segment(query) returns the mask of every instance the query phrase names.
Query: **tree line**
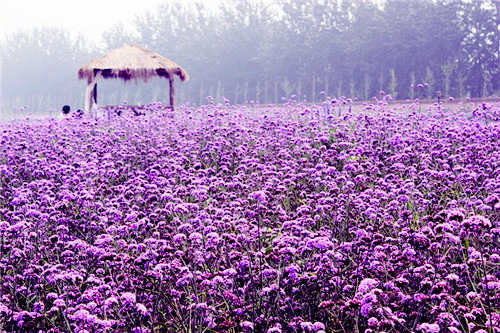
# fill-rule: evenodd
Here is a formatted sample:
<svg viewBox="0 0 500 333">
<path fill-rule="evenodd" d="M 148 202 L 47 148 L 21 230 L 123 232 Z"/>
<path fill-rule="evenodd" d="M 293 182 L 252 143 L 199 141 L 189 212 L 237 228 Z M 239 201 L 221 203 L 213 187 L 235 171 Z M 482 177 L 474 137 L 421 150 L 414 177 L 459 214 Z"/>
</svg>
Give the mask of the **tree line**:
<svg viewBox="0 0 500 333">
<path fill-rule="evenodd" d="M 500 0 L 423 0 L 413 1 L 391 0 L 380 1 L 370 0 L 264 1 L 222 0 L 217 8 L 208 7 L 201 2 L 165 2 L 158 5 L 155 11 L 140 14 L 126 26 L 119 24 L 102 34 L 103 46 L 99 47 L 62 29 L 46 28 L 18 32 L 2 40 L 3 110 L 24 105 L 34 110 L 58 107 L 63 103 L 83 104 L 84 82 L 78 82 L 76 76 L 77 69 L 92 58 L 114 48 L 129 44 L 138 44 L 174 60 L 190 74 L 191 80 L 176 87 L 178 101 L 202 104 L 209 95 L 219 102 L 224 97 L 235 103 L 277 103 L 294 95 L 299 99 L 311 102 L 342 96 L 367 100 L 383 91 L 395 99 L 434 98 L 439 94 L 444 98 L 487 97 L 500 95 L 499 58 Z M 119 82 L 104 82 L 101 95 L 113 103 L 119 103 L 126 98 L 138 104 L 167 98 L 168 84 L 160 79 L 146 85 L 123 85 Z"/>
</svg>

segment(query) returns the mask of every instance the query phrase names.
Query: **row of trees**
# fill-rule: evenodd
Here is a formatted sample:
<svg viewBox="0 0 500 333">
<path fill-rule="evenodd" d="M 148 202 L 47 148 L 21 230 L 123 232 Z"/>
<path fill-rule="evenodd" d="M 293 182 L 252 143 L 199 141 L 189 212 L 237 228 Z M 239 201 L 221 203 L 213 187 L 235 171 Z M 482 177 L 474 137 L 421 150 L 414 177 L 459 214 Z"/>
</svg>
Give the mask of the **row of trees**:
<svg viewBox="0 0 500 333">
<path fill-rule="evenodd" d="M 415 98 L 434 98 L 439 90 L 444 97 L 483 97 L 499 95 L 500 4 L 499 0 L 430 0 L 408 1 L 397 0 L 373 1 L 322 0 L 309 2 L 288 0 L 270 2 L 264 1 L 226 0 L 216 9 L 204 6 L 202 2 L 166 2 L 157 6 L 157 11 L 139 14 L 130 26 L 118 25 L 102 34 L 104 48 L 98 48 L 81 37 L 70 36 L 68 32 L 58 29 L 42 29 L 17 33 L 2 41 L 4 107 L 26 104 L 35 109 L 67 103 L 82 104 L 85 83 L 76 81 L 76 69 L 93 57 L 115 47 L 136 43 L 151 49 L 176 61 L 191 75 L 191 81 L 177 86 L 177 100 L 203 104 L 205 96 L 210 95 L 219 100 L 224 96 L 234 103 L 245 103 L 252 100 L 262 103 L 275 103 L 294 94 L 309 101 L 319 101 L 327 96 L 336 97 L 345 96 L 367 100 L 382 90 L 398 99 Z M 138 103 L 166 98 L 168 85 L 158 79 L 151 84 L 125 87 L 119 82 L 104 82 L 101 94 L 110 103 L 119 103 L 126 98 Z"/>
</svg>

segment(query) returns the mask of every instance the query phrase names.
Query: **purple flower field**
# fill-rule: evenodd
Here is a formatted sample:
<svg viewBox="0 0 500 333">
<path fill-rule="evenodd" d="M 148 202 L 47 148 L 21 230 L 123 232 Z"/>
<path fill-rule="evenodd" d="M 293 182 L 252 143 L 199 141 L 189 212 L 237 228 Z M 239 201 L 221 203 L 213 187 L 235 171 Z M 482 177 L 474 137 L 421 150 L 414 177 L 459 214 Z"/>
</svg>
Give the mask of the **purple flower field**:
<svg viewBox="0 0 500 333">
<path fill-rule="evenodd" d="M 500 104 L 485 104 L 449 109 L 433 106 L 419 112 L 417 105 L 364 104 L 355 113 L 335 110 L 326 118 L 324 106 L 310 108 L 291 102 L 278 107 L 256 107 L 208 105 L 197 108 L 183 105 L 174 112 L 161 110 L 161 104 L 151 105 L 146 116 L 127 115 L 98 119 L 19 121 L 1 124 L 0 185 L 0 286 L 0 328 L 5 331 L 86 332 L 500 332 Z"/>
</svg>

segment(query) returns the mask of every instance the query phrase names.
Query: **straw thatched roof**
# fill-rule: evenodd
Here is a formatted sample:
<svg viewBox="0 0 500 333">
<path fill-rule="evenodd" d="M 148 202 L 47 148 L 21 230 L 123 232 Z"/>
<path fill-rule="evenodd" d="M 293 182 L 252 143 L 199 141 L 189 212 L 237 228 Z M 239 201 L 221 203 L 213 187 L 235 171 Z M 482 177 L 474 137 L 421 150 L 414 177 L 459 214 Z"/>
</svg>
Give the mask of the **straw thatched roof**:
<svg viewBox="0 0 500 333">
<path fill-rule="evenodd" d="M 177 74 L 183 82 L 189 78 L 187 73 L 178 65 L 174 62 L 156 53 L 136 45 L 130 45 L 113 50 L 102 56 L 94 59 L 80 68 L 78 72 L 79 79 L 88 79 L 89 85 L 100 71 L 102 78 L 121 78 L 125 80 L 140 79 L 146 81 L 155 76 L 165 77 L 173 79 Z"/>
</svg>

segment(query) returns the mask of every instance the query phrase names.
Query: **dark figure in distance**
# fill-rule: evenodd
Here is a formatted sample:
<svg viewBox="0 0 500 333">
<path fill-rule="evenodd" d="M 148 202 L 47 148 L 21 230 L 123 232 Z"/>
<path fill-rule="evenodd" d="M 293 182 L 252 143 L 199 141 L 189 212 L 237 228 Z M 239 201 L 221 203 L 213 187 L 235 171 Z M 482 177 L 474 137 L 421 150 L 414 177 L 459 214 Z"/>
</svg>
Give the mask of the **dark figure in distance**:
<svg viewBox="0 0 500 333">
<path fill-rule="evenodd" d="M 71 110 L 69 105 L 64 105 L 62 109 L 62 113 L 61 118 L 65 119 L 69 119 L 69 118 L 71 115 Z"/>
</svg>

